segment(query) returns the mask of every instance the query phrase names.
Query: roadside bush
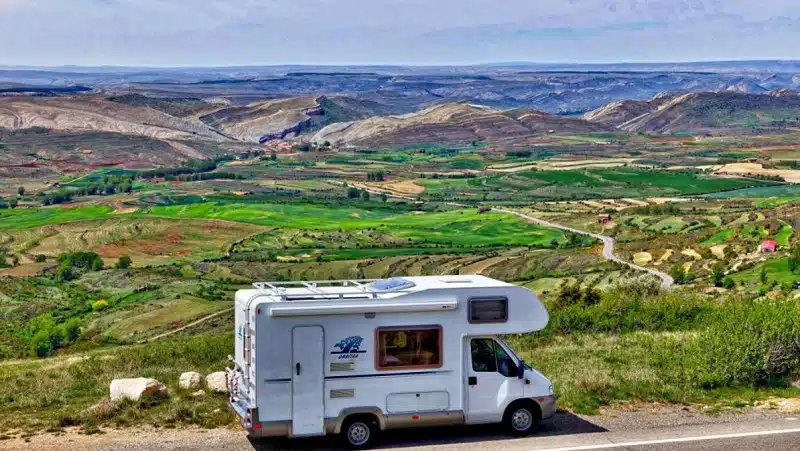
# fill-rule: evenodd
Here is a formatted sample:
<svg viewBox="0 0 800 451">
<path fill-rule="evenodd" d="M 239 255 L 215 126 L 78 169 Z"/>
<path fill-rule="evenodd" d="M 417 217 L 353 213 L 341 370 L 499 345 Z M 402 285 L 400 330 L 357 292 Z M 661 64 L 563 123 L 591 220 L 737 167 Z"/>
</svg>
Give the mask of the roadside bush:
<svg viewBox="0 0 800 451">
<path fill-rule="evenodd" d="M 800 309 L 796 300 L 765 301 L 747 300 L 728 302 L 711 317 L 708 327 L 701 332 L 693 347 L 689 348 L 685 359 L 697 359 L 697 364 L 685 366 L 697 368 L 692 377 L 694 385 L 705 388 L 744 386 L 766 386 L 775 387 L 788 386 L 790 377 L 800 374 Z"/>
<path fill-rule="evenodd" d="M 571 285 L 558 295 L 564 298 L 550 303 L 550 323 L 543 334 L 567 334 L 585 332 L 672 331 L 694 329 L 705 323 L 715 307 L 714 299 L 706 296 L 687 292 L 676 292 L 654 295 L 645 291 L 652 288 L 636 291 L 635 287 L 625 286 L 610 289 L 600 293 L 596 303 L 590 304 L 584 302 L 582 293 L 580 297 Z M 649 285 L 648 281 L 637 285 Z"/>
</svg>

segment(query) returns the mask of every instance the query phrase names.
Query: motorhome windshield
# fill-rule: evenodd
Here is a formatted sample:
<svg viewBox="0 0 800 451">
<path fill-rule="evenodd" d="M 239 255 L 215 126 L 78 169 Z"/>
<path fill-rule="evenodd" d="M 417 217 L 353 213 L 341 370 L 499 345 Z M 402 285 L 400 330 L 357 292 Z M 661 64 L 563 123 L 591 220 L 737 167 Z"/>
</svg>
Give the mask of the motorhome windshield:
<svg viewBox="0 0 800 451">
<path fill-rule="evenodd" d="M 498 340 L 505 349 L 508 354 L 514 359 L 519 362 L 520 358 L 516 353 L 515 353 L 513 349 L 508 343 L 503 340 Z M 531 368 L 527 363 L 523 363 L 526 370 L 531 370 Z"/>
</svg>

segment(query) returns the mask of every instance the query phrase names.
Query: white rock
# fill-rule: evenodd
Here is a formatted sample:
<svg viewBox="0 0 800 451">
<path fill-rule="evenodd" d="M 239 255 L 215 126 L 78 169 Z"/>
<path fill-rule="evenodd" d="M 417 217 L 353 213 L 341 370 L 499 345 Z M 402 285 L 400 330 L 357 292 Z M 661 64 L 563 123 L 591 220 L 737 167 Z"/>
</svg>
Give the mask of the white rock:
<svg viewBox="0 0 800 451">
<path fill-rule="evenodd" d="M 192 393 L 191 396 L 194 397 L 200 397 L 205 396 L 205 392 L 203 390 L 199 390 L 197 391 Z"/>
<path fill-rule="evenodd" d="M 202 382 L 202 374 L 195 372 L 185 372 L 181 374 L 179 381 L 179 387 L 186 389 L 192 389 L 199 388 Z"/>
<path fill-rule="evenodd" d="M 208 388 L 213 391 L 223 393 L 227 392 L 226 373 L 224 372 L 215 372 L 206 376 L 206 380 Z"/>
<path fill-rule="evenodd" d="M 111 381 L 110 388 L 110 399 L 113 401 L 120 401 L 124 399 L 129 399 L 137 401 L 145 394 L 150 394 L 158 396 L 169 396 L 166 387 L 160 382 L 154 379 L 148 378 L 133 378 L 129 379 L 116 379 Z"/>
</svg>

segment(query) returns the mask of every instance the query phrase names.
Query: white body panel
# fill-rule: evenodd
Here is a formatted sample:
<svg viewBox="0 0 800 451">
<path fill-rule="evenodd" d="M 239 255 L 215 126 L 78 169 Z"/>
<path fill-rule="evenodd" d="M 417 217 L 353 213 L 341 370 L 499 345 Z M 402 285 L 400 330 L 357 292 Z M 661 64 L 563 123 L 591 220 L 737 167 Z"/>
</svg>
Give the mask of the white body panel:
<svg viewBox="0 0 800 451">
<path fill-rule="evenodd" d="M 370 411 L 378 413 L 388 422 L 395 417 L 436 412 L 462 415 L 469 424 L 501 421 L 506 407 L 516 399 L 552 395 L 550 382 L 536 371 L 525 371 L 526 379 L 486 373 L 472 373 L 469 338 L 531 332 L 544 328 L 549 317 L 541 302 L 528 289 L 478 276 L 404 277 L 415 284 L 414 289 L 373 294 L 369 298 L 305 296 L 292 299 L 274 295 L 268 290 L 240 290 L 237 294 L 235 361 L 240 372 L 235 404 L 242 409 L 257 409 L 257 421 L 266 425 L 292 423 L 288 434 L 293 436 L 322 434 L 318 412 L 329 423 L 352 411 Z M 377 329 L 418 326 L 440 327 L 440 364 L 420 369 L 377 369 Z M 484 298 L 507 298 L 507 320 L 499 323 L 470 323 L 469 300 Z M 304 378 L 307 361 L 318 355 L 322 349 L 320 374 L 314 374 L 316 382 Z M 480 378 L 475 386 L 468 385 L 468 376 Z M 302 367 L 300 377 L 295 374 L 298 361 Z M 311 334 L 311 330 L 319 330 L 307 339 L 297 335 Z M 297 418 L 297 412 L 303 412 L 303 418 Z M 294 347 L 287 353 L 290 341 Z"/>
</svg>

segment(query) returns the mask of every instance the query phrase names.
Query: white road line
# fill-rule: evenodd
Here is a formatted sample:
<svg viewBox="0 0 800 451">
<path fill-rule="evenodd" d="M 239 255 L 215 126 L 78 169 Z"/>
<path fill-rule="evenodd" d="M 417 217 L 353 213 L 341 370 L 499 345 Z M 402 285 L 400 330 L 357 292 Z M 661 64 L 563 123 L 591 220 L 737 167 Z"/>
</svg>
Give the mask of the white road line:
<svg viewBox="0 0 800 451">
<path fill-rule="evenodd" d="M 790 429 L 763 431 L 744 433 L 725 434 L 666 439 L 603 444 L 556 448 L 548 448 L 541 451 L 570 451 L 593 450 L 631 447 L 673 443 L 680 443 L 698 441 L 704 441 L 725 439 L 763 436 L 796 433 L 800 433 L 800 428 Z"/>
</svg>

